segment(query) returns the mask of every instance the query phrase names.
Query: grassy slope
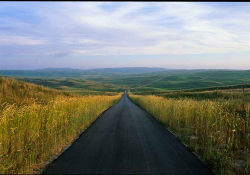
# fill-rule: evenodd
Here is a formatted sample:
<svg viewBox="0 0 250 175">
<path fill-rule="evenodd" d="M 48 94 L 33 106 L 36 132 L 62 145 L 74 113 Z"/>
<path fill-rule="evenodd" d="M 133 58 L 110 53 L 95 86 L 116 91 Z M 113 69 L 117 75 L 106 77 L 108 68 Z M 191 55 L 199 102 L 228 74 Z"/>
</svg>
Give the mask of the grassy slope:
<svg viewBox="0 0 250 175">
<path fill-rule="evenodd" d="M 121 94 L 112 96 L 108 95 L 96 96 L 82 96 L 70 94 L 65 92 L 19 81 L 12 79 L 0 77 L 0 161 L 0 174 L 19 174 L 34 173 L 46 164 L 47 161 L 57 154 L 78 135 L 83 130 L 87 128 L 96 118 L 99 114 L 117 102 L 121 98 Z"/>
<path fill-rule="evenodd" d="M 68 93 L 53 89 L 47 88 L 43 86 L 40 86 L 20 81 L 18 81 L 14 79 L 0 77 L 0 103 L 2 107 L 7 103 L 11 104 L 15 104 L 19 106 L 23 105 L 27 105 L 35 103 L 42 104 L 47 104 L 50 100 L 54 99 L 59 96 L 72 97 L 73 97 L 73 95 Z"/>
<path fill-rule="evenodd" d="M 74 92 L 82 95 L 85 94 L 102 94 L 105 92 L 122 92 L 128 87 L 126 86 L 120 86 L 111 84 L 96 82 L 88 80 L 81 78 L 61 78 L 57 79 L 53 78 L 18 78 L 16 79 L 21 80 L 27 82 L 45 86 L 48 87 L 62 90 L 68 92 Z"/>
<path fill-rule="evenodd" d="M 169 71 L 165 71 L 161 72 L 138 74 L 122 75 L 111 75 L 107 76 L 103 75 L 92 75 L 84 76 L 84 78 L 89 80 L 94 81 L 119 85 L 126 85 L 132 88 L 131 92 L 153 91 L 176 90 L 204 88 L 226 86 L 232 85 L 249 84 L 250 82 L 250 71 L 223 70 L 173 70 Z"/>
<path fill-rule="evenodd" d="M 85 76 L 83 77 L 89 80 L 105 83 L 108 83 L 118 85 L 123 85 L 131 87 L 140 87 L 140 86 L 148 84 L 155 80 L 157 80 L 169 74 L 170 72 L 169 70 L 168 73 L 164 72 L 145 73 L 141 74 L 136 74 L 122 75 L 118 75 L 100 76 L 93 75 L 89 76 Z"/>
<path fill-rule="evenodd" d="M 168 90 L 192 89 L 214 87 L 225 86 L 234 85 L 245 84 L 249 84 L 250 82 L 250 71 L 237 71 L 215 70 L 208 70 L 210 71 L 205 70 L 207 71 L 195 72 L 191 72 L 193 71 L 183 73 L 179 73 L 169 74 L 159 81 L 156 81 L 156 82 L 144 87 L 135 89 L 136 90 L 132 90 L 133 92 L 150 91 L 157 91 L 157 89 Z"/>
</svg>

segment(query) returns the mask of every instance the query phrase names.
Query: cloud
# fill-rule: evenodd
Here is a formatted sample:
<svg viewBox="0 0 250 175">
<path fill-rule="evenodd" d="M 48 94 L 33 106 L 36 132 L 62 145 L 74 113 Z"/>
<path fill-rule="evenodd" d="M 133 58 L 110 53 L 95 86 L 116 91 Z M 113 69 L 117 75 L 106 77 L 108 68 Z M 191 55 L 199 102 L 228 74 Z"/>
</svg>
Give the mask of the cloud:
<svg viewBox="0 0 250 175">
<path fill-rule="evenodd" d="M 46 41 L 42 40 L 43 39 L 32 38 L 20 36 L 0 36 L 0 45 L 42 45 L 46 44 Z"/>
<path fill-rule="evenodd" d="M 73 38 L 62 38 L 61 41 L 62 43 L 67 44 L 87 44 L 92 45 L 101 44 L 105 44 L 105 42 L 97 40 L 80 38 L 81 39 L 75 38 L 71 37 Z"/>
<path fill-rule="evenodd" d="M 242 5 L 237 3 L 231 4 L 220 3 L 166 2 L 56 2 L 26 2 L 24 3 L 12 2 L 2 4 L 0 11 L 0 30 L 1 34 L 0 39 L 0 53 L 9 53 L 17 55 L 42 55 L 46 56 L 51 55 L 59 56 L 104 55 L 151 55 L 168 54 L 179 55 L 192 54 L 221 53 L 240 52 L 249 51 L 250 45 L 250 22 L 249 3 Z"/>
</svg>

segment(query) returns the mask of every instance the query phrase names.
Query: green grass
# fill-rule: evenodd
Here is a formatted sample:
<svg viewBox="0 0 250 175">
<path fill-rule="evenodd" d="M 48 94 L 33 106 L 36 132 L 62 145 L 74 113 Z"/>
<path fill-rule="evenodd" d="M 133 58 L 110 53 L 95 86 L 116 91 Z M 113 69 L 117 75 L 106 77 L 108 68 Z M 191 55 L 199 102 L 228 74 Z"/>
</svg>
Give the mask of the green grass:
<svg viewBox="0 0 250 175">
<path fill-rule="evenodd" d="M 196 72 L 192 71 L 188 71 L 184 73 L 178 72 L 180 73 L 166 74 L 164 78 L 154 82 L 154 83 L 148 85 L 140 88 L 135 88 L 131 89 L 132 92 L 153 91 L 149 88 L 155 89 L 159 89 L 167 91 L 172 90 L 178 90 L 199 89 L 209 88 L 220 89 L 221 86 L 244 85 L 250 84 L 250 71 L 237 71 L 217 70 L 203 70 L 205 71 Z"/>
<path fill-rule="evenodd" d="M 137 87 L 150 83 L 155 80 L 160 78 L 163 76 L 165 76 L 165 74 L 148 73 L 146 74 L 141 74 L 125 75 L 121 75 L 103 76 L 84 76 L 84 78 L 88 79 L 88 80 L 111 84 L 118 85 L 133 87 Z"/>
<path fill-rule="evenodd" d="M 97 82 L 88 80 L 81 78 L 61 78 L 57 79 L 53 78 L 15 78 L 29 83 L 33 83 L 39 85 L 43 85 L 43 86 L 52 88 L 57 89 L 68 92 L 75 92 L 79 94 L 102 94 L 106 92 L 124 92 L 127 87 L 128 86 L 121 86 L 105 83 Z"/>
</svg>

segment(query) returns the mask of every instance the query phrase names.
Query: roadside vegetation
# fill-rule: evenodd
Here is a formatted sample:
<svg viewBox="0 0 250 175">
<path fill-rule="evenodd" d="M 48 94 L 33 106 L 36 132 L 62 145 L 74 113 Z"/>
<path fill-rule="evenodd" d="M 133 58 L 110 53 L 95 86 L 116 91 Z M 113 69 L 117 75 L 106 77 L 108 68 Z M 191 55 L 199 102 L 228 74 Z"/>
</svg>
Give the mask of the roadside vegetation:
<svg viewBox="0 0 250 175">
<path fill-rule="evenodd" d="M 150 95 L 136 95 L 129 92 L 129 96 L 132 101 L 146 110 L 173 133 L 192 151 L 198 154 L 205 163 L 217 174 L 221 174 L 225 175 L 230 174 L 240 175 L 245 174 L 250 174 L 250 92 L 241 93 L 240 90 L 229 91 L 190 92 L 179 92 L 158 94 L 158 96 Z"/>
<path fill-rule="evenodd" d="M 62 149 L 70 143 L 85 129 L 105 110 L 115 104 L 121 98 L 121 94 L 111 95 L 81 96 L 47 88 L 11 79 L 0 77 L 0 174 L 5 174 L 36 173 L 53 157 L 62 151 Z"/>
</svg>

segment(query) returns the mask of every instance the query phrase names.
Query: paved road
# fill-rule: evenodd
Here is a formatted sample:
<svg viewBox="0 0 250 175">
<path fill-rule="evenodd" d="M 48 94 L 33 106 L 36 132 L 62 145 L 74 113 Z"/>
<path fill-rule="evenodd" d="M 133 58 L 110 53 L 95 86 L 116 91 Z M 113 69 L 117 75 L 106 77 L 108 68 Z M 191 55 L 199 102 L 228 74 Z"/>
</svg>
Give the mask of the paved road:
<svg viewBox="0 0 250 175">
<path fill-rule="evenodd" d="M 133 103 L 128 98 L 126 93 L 119 102 L 100 116 L 71 146 L 42 173 L 47 174 L 131 174 L 207 174 L 213 174 L 210 170 L 182 144 L 167 130 L 145 111 Z"/>
</svg>

